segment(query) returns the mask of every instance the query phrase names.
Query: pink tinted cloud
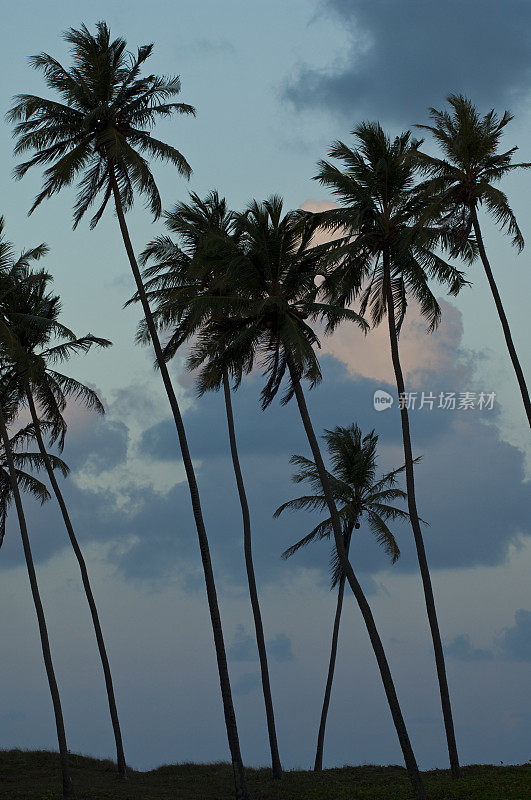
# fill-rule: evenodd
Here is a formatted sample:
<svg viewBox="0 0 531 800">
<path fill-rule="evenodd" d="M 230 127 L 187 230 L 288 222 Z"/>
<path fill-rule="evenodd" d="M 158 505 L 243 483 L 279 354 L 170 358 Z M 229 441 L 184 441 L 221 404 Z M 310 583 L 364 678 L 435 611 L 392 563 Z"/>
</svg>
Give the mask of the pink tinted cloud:
<svg viewBox="0 0 531 800">
<path fill-rule="evenodd" d="M 421 317 L 418 307 L 411 301 L 400 336 L 400 351 L 402 366 L 408 386 L 419 387 L 426 372 L 445 372 L 456 366 L 463 329 L 461 313 L 455 306 L 441 299 L 442 319 L 440 326 L 433 334 L 426 334 L 426 323 Z M 394 374 L 391 360 L 386 319 L 379 327 L 370 331 L 366 336 L 353 324 L 342 324 L 332 336 L 322 338 L 322 353 L 331 354 L 343 363 L 352 375 L 378 380 L 394 385 Z M 317 212 L 338 208 L 338 204 L 331 201 L 319 201 L 308 199 L 300 207 L 306 211 Z M 315 242 L 325 242 L 337 237 L 337 233 L 320 233 Z"/>
<path fill-rule="evenodd" d="M 409 306 L 400 336 L 400 353 L 402 366 L 408 386 L 420 387 L 426 372 L 447 372 L 455 368 L 463 329 L 461 313 L 456 307 L 444 300 L 439 300 L 442 310 L 442 320 L 438 329 L 432 334 L 426 334 L 426 322 L 421 317 L 418 307 Z M 332 336 L 323 337 L 321 352 L 331 354 L 343 363 L 352 375 L 378 380 L 394 385 L 394 374 L 391 360 L 386 320 L 380 326 L 365 335 L 353 324 L 344 323 Z"/>
</svg>

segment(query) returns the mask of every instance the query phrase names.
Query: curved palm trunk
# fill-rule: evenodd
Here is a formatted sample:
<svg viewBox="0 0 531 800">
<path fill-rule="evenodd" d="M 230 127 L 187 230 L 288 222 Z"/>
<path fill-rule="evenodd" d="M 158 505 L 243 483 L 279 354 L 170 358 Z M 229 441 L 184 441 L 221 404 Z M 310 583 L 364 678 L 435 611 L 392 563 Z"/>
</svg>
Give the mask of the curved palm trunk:
<svg viewBox="0 0 531 800">
<path fill-rule="evenodd" d="M 524 376 L 516 351 L 512 338 L 508 322 L 486 252 L 477 215 L 476 208 L 472 206 L 471 211 L 473 227 L 477 242 L 480 255 L 502 327 L 506 343 L 519 386 L 524 406 L 530 427 L 531 425 L 531 403 L 528 390 Z"/>
<path fill-rule="evenodd" d="M 72 547 L 79 565 L 83 585 L 90 610 L 104 674 L 109 708 L 115 740 L 116 747 L 118 772 L 121 777 L 126 777 L 126 765 L 111 672 L 98 613 L 89 578 L 85 561 L 74 531 L 64 499 L 61 492 L 45 447 L 33 398 L 31 391 L 27 388 L 26 395 L 39 449 L 44 460 L 48 476 L 60 508 Z"/>
<path fill-rule="evenodd" d="M 291 360 L 288 360 L 289 368 L 302 421 L 323 488 L 323 492 L 332 522 L 335 543 L 340 561 L 363 617 L 379 668 L 384 688 L 410 780 L 414 791 L 415 800 L 427 800 L 422 780 L 410 742 L 387 659 L 369 604 L 352 568 L 345 550 L 340 521 L 316 436 L 313 428 L 300 382 Z"/>
<path fill-rule="evenodd" d="M 444 655 L 438 622 L 430 574 L 416 504 L 412 448 L 407 408 L 403 403 L 400 410 L 403 440 L 408 508 L 419 564 L 428 618 L 433 644 L 450 765 L 453 778 L 460 778 L 460 769 L 446 671 Z M 387 312 L 392 359 L 399 398 L 404 396 L 404 381 L 400 361 L 391 282 L 389 252 L 383 252 L 384 282 L 387 306 Z"/>
<path fill-rule="evenodd" d="M 203 519 L 197 483 L 189 449 L 185 430 L 177 400 L 163 355 L 159 338 L 146 295 L 140 272 L 134 253 L 125 219 L 113 166 L 110 165 L 111 184 L 120 228 L 146 321 L 148 329 L 176 427 L 189 488 L 194 518 L 196 526 L 204 574 L 217 661 L 227 735 L 234 773 L 236 796 L 237 800 L 250 800 L 241 754 L 236 720 L 233 703 L 220 615 L 207 535 Z"/>
<path fill-rule="evenodd" d="M 231 453 L 242 513 L 243 523 L 244 547 L 245 561 L 260 664 L 262 684 L 272 762 L 273 775 L 277 779 L 282 778 L 282 768 L 279 755 L 271 690 L 264 633 L 255 576 L 253 560 L 250 515 L 238 454 L 231 397 L 231 393 L 228 376 L 224 372 L 223 379 L 223 385 Z"/>
<path fill-rule="evenodd" d="M 45 617 L 38 586 L 24 513 L 17 481 L 13 457 L 3 412 L 0 406 L 0 433 L 4 446 L 9 473 L 11 487 L 16 507 L 31 590 L 37 616 L 42 650 L 54 711 L 62 772 L 63 794 L 64 800 L 70 800 L 75 797 L 70 774 L 67 744 L 60 698 L 53 665 Z"/>
<path fill-rule="evenodd" d="M 323 756 L 325 732 L 336 662 L 340 624 L 343 603 L 345 582 L 345 574 L 343 570 L 339 584 L 336 610 L 333 629 L 330 658 L 319 729 L 318 734 L 314 771 L 318 772 L 322 771 Z M 350 540 L 352 531 L 349 531 L 345 544 L 345 551 L 347 558 L 349 553 Z"/>
</svg>

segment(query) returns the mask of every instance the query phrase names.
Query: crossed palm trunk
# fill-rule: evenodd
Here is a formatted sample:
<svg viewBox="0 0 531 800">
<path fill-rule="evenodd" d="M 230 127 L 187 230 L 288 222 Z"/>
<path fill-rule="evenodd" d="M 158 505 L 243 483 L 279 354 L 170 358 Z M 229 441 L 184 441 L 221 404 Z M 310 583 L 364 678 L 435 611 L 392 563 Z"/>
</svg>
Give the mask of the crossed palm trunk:
<svg viewBox="0 0 531 800">
<path fill-rule="evenodd" d="M 408 415 L 406 404 L 402 402 L 400 410 L 403 440 L 408 510 L 411 522 L 420 570 L 428 618 L 433 644 L 444 723 L 452 777 L 456 779 L 460 778 L 460 769 L 443 649 L 436 611 L 432 584 L 416 504 L 412 448 Z M 405 387 L 399 354 L 398 336 L 395 318 L 395 309 L 392 289 L 390 267 L 390 256 L 387 250 L 383 254 L 384 278 L 389 332 L 392 360 L 399 398 L 404 397 Z"/>
<path fill-rule="evenodd" d="M 176 427 L 191 498 L 193 512 L 199 542 L 216 653 L 226 728 L 234 775 L 236 796 L 237 800 L 251 800 L 247 786 L 240 748 L 236 719 L 232 697 L 224 640 L 208 541 L 203 519 L 197 483 L 188 445 L 186 434 L 178 403 L 164 358 L 162 349 L 128 231 L 114 168 L 111 163 L 109 167 L 111 188 L 113 193 L 116 211 L 122 236 L 142 306 L 146 322 Z"/>
<path fill-rule="evenodd" d="M 62 775 L 63 795 L 63 800 L 71 800 L 75 797 L 70 772 L 68 751 L 60 697 L 54 670 L 44 612 L 40 595 L 27 528 L 25 517 L 18 485 L 13 457 L 4 415 L 0 404 L 0 433 L 3 443 L 7 461 L 12 492 L 15 502 L 31 590 L 37 617 L 43 657 L 53 705 L 59 749 Z"/>
<path fill-rule="evenodd" d="M 530 427 L 531 427 L 531 403 L 523 371 L 518 358 L 507 319 L 500 296 L 486 252 L 475 206 L 471 206 L 470 211 L 472 219 L 472 224 L 476 239 L 480 256 L 494 300 L 503 331 L 506 343 L 516 376 L 522 397 L 524 406 Z"/>
<path fill-rule="evenodd" d="M 126 778 L 126 764 L 111 672 L 98 613 L 89 578 L 85 561 L 74 531 L 69 515 L 68 510 L 57 481 L 42 437 L 42 433 L 31 390 L 26 387 L 26 395 L 38 446 L 44 461 L 47 473 L 62 514 L 66 529 L 80 569 L 82 581 L 90 610 L 104 674 L 109 707 L 116 747 L 118 772 L 121 778 Z"/>
<path fill-rule="evenodd" d="M 351 566 L 345 548 L 341 524 L 318 443 L 308 410 L 298 374 L 294 366 L 292 358 L 288 355 L 288 366 L 301 418 L 319 476 L 332 523 L 335 543 L 340 563 L 357 602 L 363 617 L 376 658 L 409 778 L 413 788 L 415 800 L 426 800 L 425 790 L 407 731 L 383 646 L 368 602 Z"/>
<path fill-rule="evenodd" d="M 223 375 L 223 385 L 231 453 L 243 518 L 244 546 L 245 561 L 260 664 L 262 684 L 272 762 L 273 775 L 277 779 L 282 778 L 282 768 L 279 755 L 271 690 L 264 633 L 253 563 L 250 515 L 238 454 L 231 397 L 231 390 L 226 370 Z"/>
<path fill-rule="evenodd" d="M 327 718 L 329 707 L 337 654 L 340 625 L 343 604 L 345 583 L 346 577 L 343 569 L 339 581 L 337 602 L 332 637 L 329 665 L 318 734 L 314 770 L 316 773 L 322 771 L 324 743 Z M 344 545 L 346 558 L 348 557 L 353 526 L 350 525 L 346 535 Z"/>
</svg>

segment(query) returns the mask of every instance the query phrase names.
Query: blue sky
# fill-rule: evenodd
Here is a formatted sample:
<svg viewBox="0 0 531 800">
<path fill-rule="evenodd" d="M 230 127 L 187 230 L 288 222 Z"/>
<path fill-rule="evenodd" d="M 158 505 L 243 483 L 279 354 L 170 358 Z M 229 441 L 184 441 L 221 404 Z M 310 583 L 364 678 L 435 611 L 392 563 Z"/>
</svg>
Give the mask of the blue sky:
<svg viewBox="0 0 531 800">
<path fill-rule="evenodd" d="M 4 25 L 2 108 L 16 92 L 41 92 L 41 77 L 29 69 L 26 56 L 44 50 L 67 60 L 60 33 L 65 27 L 104 19 L 132 46 L 155 41 L 152 71 L 181 74 L 182 100 L 197 106 L 197 116 L 161 124 L 157 135 L 181 148 L 195 170 L 189 185 L 168 168 L 154 168 L 165 205 L 217 187 L 235 208 L 278 191 L 288 207 L 330 199 L 311 177 L 333 138 L 347 139 L 355 122 L 376 116 L 392 133 L 426 118 L 426 106 L 441 106 L 447 92 L 467 91 L 482 109 L 510 107 L 517 115 L 505 139 L 520 146 L 522 160 L 530 159 L 528 76 L 530 64 L 531 10 L 527 3 L 402 1 L 182 2 L 147 6 L 134 2 L 36 4 L 11 8 Z M 144 768 L 166 761 L 213 760 L 227 757 L 199 558 L 187 495 L 164 400 L 149 352 L 132 344 L 139 310 L 121 308 L 133 290 L 115 219 L 110 212 L 93 233 L 84 225 L 71 232 L 71 194 L 52 199 L 30 218 L 25 215 L 41 182 L 37 172 L 13 184 L 10 129 L 0 126 L 2 197 L 8 235 L 21 248 L 46 240 L 52 248 L 45 265 L 54 274 L 67 325 L 113 339 L 114 348 L 71 364 L 72 373 L 99 389 L 108 411 L 102 420 L 71 408 L 66 457 L 74 471 L 65 488 L 96 586 L 115 673 L 128 759 Z M 418 470 L 419 508 L 430 524 L 426 537 L 445 641 L 458 738 L 464 762 L 527 761 L 531 716 L 527 695 L 531 630 L 529 510 L 529 435 L 492 303 L 478 264 L 469 273 L 474 286 L 445 307 L 441 331 L 425 338 L 414 312 L 404 331 L 403 356 L 410 386 L 419 391 L 496 391 L 493 412 L 412 412 L 415 451 L 424 456 Z M 234 401 L 242 456 L 253 514 L 255 545 L 283 758 L 288 767 L 310 765 L 323 685 L 334 600 L 327 587 L 327 546 L 284 563 L 279 553 L 309 528 L 303 515 L 271 519 L 274 508 L 291 496 L 289 456 L 308 452 L 294 406 L 258 412 L 259 375 L 240 389 Z M 221 397 L 215 394 L 198 402 L 180 361 L 172 365 L 196 462 L 219 587 L 245 761 L 267 763 L 267 743 L 243 572 L 239 513 L 229 463 Z M 74 565 L 54 506 L 27 507 L 72 749 L 110 756 L 112 745 L 95 649 Z M 420 762 L 425 767 L 445 766 L 444 743 L 426 623 L 409 530 L 396 529 L 403 556 L 392 569 L 365 531 L 355 546 L 356 563 L 380 624 Z M 0 636 L 11 643 L 1 669 L 8 702 L 0 714 L 0 746 L 54 747 L 53 727 L 16 526 L 12 521 L 0 557 L 2 574 Z M 384 337 L 343 331 L 323 349 L 324 383 L 308 397 L 317 429 L 358 421 L 364 430 L 378 429 L 382 470 L 402 463 L 397 408 L 376 414 L 371 398 L 378 387 L 391 391 Z M 351 601 L 346 609 L 325 763 L 397 762 L 400 756 L 358 611 Z M 531 285 L 527 251 L 518 257 L 505 238 L 485 220 L 486 241 L 525 371 L 530 375 L 528 301 Z M 531 235 L 527 176 L 515 176 L 504 185 L 526 236 Z M 128 217 L 137 250 L 162 230 L 139 204 Z"/>
</svg>

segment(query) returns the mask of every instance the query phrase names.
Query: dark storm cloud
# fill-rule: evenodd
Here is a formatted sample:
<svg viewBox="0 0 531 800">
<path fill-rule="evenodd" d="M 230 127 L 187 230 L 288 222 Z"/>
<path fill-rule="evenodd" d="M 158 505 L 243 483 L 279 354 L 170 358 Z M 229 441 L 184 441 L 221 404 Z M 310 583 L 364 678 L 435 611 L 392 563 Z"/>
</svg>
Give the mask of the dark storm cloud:
<svg viewBox="0 0 531 800">
<path fill-rule="evenodd" d="M 423 410 L 410 412 L 415 453 L 424 456 L 417 468 L 418 502 L 422 517 L 430 523 L 424 534 L 432 567 L 455 567 L 502 563 L 511 544 L 518 544 L 519 536 L 530 532 L 528 508 L 531 501 L 531 487 L 524 480 L 524 463 L 521 451 L 500 439 L 495 425 L 496 405 L 493 411 Z M 286 513 L 274 521 L 270 514 L 280 503 L 304 491 L 291 483 L 290 454 L 309 454 L 295 403 L 281 409 L 277 404 L 262 414 L 258 409 L 259 378 L 246 382 L 233 399 L 243 467 L 253 516 L 253 526 L 260 576 L 265 579 L 287 568 L 277 558 L 285 548 L 310 530 L 311 515 Z M 217 541 L 234 542 L 223 560 L 239 555 L 240 518 L 228 454 L 222 396 L 208 395 L 185 415 L 192 454 L 203 460 L 199 476 L 205 507 L 212 518 Z M 381 446 L 402 444 L 397 406 L 383 413 L 373 410 L 372 395 L 383 384 L 367 379 L 352 380 L 336 360 L 326 355 L 322 360 L 324 382 L 307 396 L 316 431 L 357 421 L 364 430 L 377 429 Z M 439 390 L 488 390 L 474 384 L 471 361 L 464 368 L 456 353 L 455 364 L 444 374 L 426 376 L 426 388 L 437 395 Z M 143 443 L 146 455 L 176 459 L 175 436 L 168 421 L 146 432 Z M 359 570 L 366 573 L 384 567 L 389 563 L 368 532 L 362 531 L 352 551 Z M 330 547 L 325 543 L 301 551 L 293 560 L 293 564 L 320 568 L 326 582 Z M 415 569 L 416 559 L 407 525 L 395 527 L 403 557 L 392 569 Z M 381 468 L 393 468 L 401 464 L 388 463 Z"/>
<path fill-rule="evenodd" d="M 523 453 L 500 439 L 495 424 L 496 412 L 432 410 L 411 411 L 414 451 L 423 457 L 416 470 L 419 512 L 431 525 L 424 530 L 430 566 L 454 568 L 503 563 L 511 544 L 518 546 L 521 535 L 530 535 L 529 511 L 531 488 L 524 480 Z M 290 481 L 294 470 L 288 460 L 292 453 L 310 455 L 295 402 L 282 409 L 277 402 L 264 414 L 257 407 L 261 377 L 247 380 L 233 398 L 243 470 L 251 512 L 257 579 L 261 583 L 286 579 L 297 566 L 317 569 L 322 585 L 328 585 L 330 546 L 326 541 L 303 550 L 287 563 L 280 558 L 282 551 L 306 534 L 315 524 L 315 517 L 306 513 L 285 513 L 277 521 L 271 517 L 277 505 L 305 491 Z M 132 499 L 121 508 L 111 492 L 82 490 L 71 481 L 65 481 L 65 491 L 80 538 L 111 543 L 110 559 L 126 578 L 161 583 L 183 575 L 190 590 L 201 589 L 202 579 L 196 534 L 187 483 L 181 482 L 165 495 L 147 487 L 124 487 Z M 229 456 L 222 397 L 213 393 L 184 414 L 192 455 L 200 460 L 198 481 L 217 579 L 245 585 L 240 510 Z M 383 384 L 367 379 L 354 380 L 332 356 L 322 358 L 324 382 L 307 396 L 316 431 L 357 421 L 364 432 L 375 428 L 380 437 L 381 471 L 401 465 L 401 435 L 397 405 L 381 413 L 373 409 L 373 393 Z M 44 560 L 65 546 L 65 533 L 53 502 L 42 509 L 27 503 L 36 559 Z M 352 559 L 368 590 L 379 591 L 370 574 L 389 566 L 389 561 L 364 525 L 352 545 Z M 175 431 L 169 421 L 145 432 L 142 448 L 144 457 L 167 458 L 167 470 L 181 476 Z M 471 363 L 463 369 L 456 350 L 454 365 L 442 375 L 426 376 L 427 389 L 450 388 L 460 391 L 492 388 L 474 386 Z M 403 555 L 392 570 L 411 571 L 418 569 L 410 529 L 403 525 L 393 528 Z M 0 565 L 20 563 L 22 557 L 13 518 L 0 557 Z M 114 436 L 118 462 L 123 458 L 124 429 L 111 427 L 108 436 Z M 85 437 L 87 453 L 93 452 L 93 438 Z"/>
<path fill-rule="evenodd" d="M 395 435 L 396 421 L 393 414 L 375 412 L 373 405 L 373 393 L 383 386 L 382 382 L 369 379 L 353 380 L 341 363 L 326 354 L 321 360 L 323 372 L 323 383 L 307 395 L 317 429 L 345 425 L 362 418 L 370 428 L 375 427 L 382 437 Z M 242 455 L 258 454 L 264 456 L 299 452 L 305 441 L 295 400 L 282 409 L 276 401 L 264 412 L 260 412 L 258 394 L 264 382 L 259 376 L 253 376 L 233 395 L 233 402 L 239 450 Z M 211 392 L 205 395 L 186 412 L 186 428 L 193 456 L 199 459 L 226 456 L 228 452 L 227 424 L 222 393 Z M 144 455 L 163 460 L 175 460 L 178 452 L 173 422 L 168 419 L 146 430 L 141 438 L 140 450 Z M 436 410 L 431 414 L 425 411 L 416 416 L 416 434 L 419 440 L 432 437 L 438 429 L 446 427 L 448 414 Z M 435 391 L 455 385 L 453 376 L 432 376 L 429 380 L 429 389 Z M 459 372 L 457 391 L 470 374 L 468 369 L 464 376 Z"/>
<path fill-rule="evenodd" d="M 376 117 L 387 123 L 410 124 L 423 121 L 427 106 L 439 107 L 450 92 L 468 94 L 479 106 L 515 105 L 528 90 L 531 65 L 531 6 L 527 0 L 509 0 L 503 3 L 498 0 L 388 0 L 323 0 L 320 10 L 322 14 L 338 20 L 347 33 L 351 43 L 348 55 L 340 66 L 318 70 L 307 64 L 285 87 L 284 95 L 299 108 L 321 107 L 343 115 L 350 121 Z"/>
</svg>

